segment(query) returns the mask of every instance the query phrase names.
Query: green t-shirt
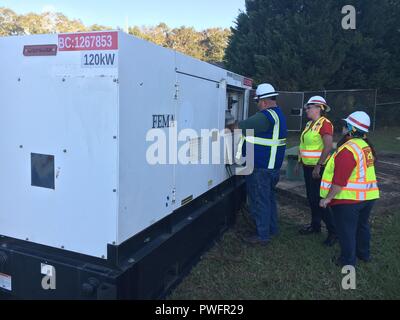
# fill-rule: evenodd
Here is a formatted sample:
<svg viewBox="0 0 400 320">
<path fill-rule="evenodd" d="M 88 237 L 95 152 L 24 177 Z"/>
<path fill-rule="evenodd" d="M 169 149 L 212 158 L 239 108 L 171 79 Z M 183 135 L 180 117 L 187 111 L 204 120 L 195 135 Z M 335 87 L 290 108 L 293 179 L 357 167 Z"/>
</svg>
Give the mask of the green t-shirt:
<svg viewBox="0 0 400 320">
<path fill-rule="evenodd" d="M 244 137 L 246 134 L 246 130 L 254 130 L 254 133 L 256 136 L 260 133 L 268 131 L 270 124 L 267 118 L 263 113 L 259 112 L 254 115 L 246 120 L 240 122 L 239 124 L 239 128 L 244 131 L 243 132 Z"/>
</svg>

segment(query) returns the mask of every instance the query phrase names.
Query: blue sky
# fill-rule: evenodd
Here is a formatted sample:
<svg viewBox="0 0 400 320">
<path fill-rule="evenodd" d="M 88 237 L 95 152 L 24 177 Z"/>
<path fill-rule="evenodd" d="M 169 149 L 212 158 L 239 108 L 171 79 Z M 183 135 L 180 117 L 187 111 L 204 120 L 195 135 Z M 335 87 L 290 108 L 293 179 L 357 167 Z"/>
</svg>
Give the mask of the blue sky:
<svg viewBox="0 0 400 320">
<path fill-rule="evenodd" d="M 70 18 L 81 19 L 85 25 L 90 25 L 96 23 L 109 26 L 113 28 L 119 27 L 124 28 L 127 22 L 127 20 L 129 25 L 155 25 L 162 21 L 173 27 L 178 27 L 183 25 L 192 26 L 199 30 L 211 27 L 229 27 L 234 25 L 234 22 L 240 10 L 244 11 L 245 7 L 245 0 L 150 0 L 35 0 L 0 0 L 0 7 L 7 7 L 20 14 L 31 12 L 40 13 L 44 11 L 55 11 L 64 13 Z"/>
</svg>

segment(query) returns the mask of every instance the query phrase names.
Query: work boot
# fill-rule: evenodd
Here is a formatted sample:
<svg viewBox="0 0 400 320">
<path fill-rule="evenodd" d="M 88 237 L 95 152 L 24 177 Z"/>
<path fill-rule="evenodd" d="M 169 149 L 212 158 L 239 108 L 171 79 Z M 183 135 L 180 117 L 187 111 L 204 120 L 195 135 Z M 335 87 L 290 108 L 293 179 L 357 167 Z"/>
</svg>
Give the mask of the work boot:
<svg viewBox="0 0 400 320">
<path fill-rule="evenodd" d="M 314 229 L 311 225 L 309 226 L 305 226 L 304 228 L 299 231 L 300 235 L 304 235 L 305 236 L 315 234 L 319 234 L 321 233 L 321 229 Z"/>
<path fill-rule="evenodd" d="M 345 265 L 342 261 L 343 260 L 339 257 L 335 256 L 332 258 L 332 262 L 338 267 L 343 268 L 346 266 L 350 266 L 349 265 Z M 355 265 L 352 267 L 356 267 Z"/>
<path fill-rule="evenodd" d="M 255 245 L 266 246 L 270 243 L 269 242 L 268 240 L 263 240 L 258 236 L 252 236 L 248 237 L 244 237 L 243 240 L 246 243 L 250 245 Z"/>
<path fill-rule="evenodd" d="M 337 235 L 333 234 L 329 234 L 327 239 L 323 242 L 324 245 L 328 247 L 332 247 L 338 242 L 338 238 Z"/>
<path fill-rule="evenodd" d="M 334 256 L 332 258 L 332 262 L 338 267 L 343 268 L 344 266 L 340 257 Z"/>
<path fill-rule="evenodd" d="M 358 257 L 358 260 L 362 262 L 367 264 L 370 263 L 371 263 L 372 259 L 371 257 L 367 258 L 364 258 Z"/>
</svg>

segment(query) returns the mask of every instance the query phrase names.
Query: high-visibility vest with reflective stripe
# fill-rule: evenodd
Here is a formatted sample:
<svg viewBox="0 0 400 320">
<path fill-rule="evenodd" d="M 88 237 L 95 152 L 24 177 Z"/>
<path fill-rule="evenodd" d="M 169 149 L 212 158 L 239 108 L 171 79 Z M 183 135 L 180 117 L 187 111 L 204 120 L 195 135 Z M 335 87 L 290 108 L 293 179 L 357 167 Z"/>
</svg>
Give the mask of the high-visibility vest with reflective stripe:
<svg viewBox="0 0 400 320">
<path fill-rule="evenodd" d="M 239 158 L 242 154 L 245 154 L 245 142 L 254 145 L 255 168 L 280 169 L 282 166 L 286 149 L 287 127 L 285 116 L 279 107 L 276 107 L 261 111 L 267 118 L 270 124 L 269 130 L 267 132 L 257 133 L 257 137 L 242 137 L 240 144 L 239 143 L 237 158 Z"/>
<path fill-rule="evenodd" d="M 327 118 L 322 117 L 314 123 L 311 120 L 307 125 L 301 136 L 300 150 L 300 154 L 301 160 L 304 165 L 312 166 L 316 166 L 321 158 L 324 147 L 324 143 L 322 138 L 320 134 L 320 131 L 323 126 L 325 122 L 331 123 Z"/>
<path fill-rule="evenodd" d="M 322 180 L 320 193 L 322 198 L 326 198 L 332 186 L 335 168 L 335 159 L 340 152 L 345 149 L 349 150 L 353 155 L 356 161 L 357 165 L 352 174 L 347 186 L 334 198 L 338 200 L 345 200 L 366 201 L 375 200 L 380 198 L 380 193 L 376 176 L 375 167 L 375 160 L 371 149 L 367 143 L 362 139 L 352 139 L 342 146 L 329 161 L 325 169 Z"/>
</svg>

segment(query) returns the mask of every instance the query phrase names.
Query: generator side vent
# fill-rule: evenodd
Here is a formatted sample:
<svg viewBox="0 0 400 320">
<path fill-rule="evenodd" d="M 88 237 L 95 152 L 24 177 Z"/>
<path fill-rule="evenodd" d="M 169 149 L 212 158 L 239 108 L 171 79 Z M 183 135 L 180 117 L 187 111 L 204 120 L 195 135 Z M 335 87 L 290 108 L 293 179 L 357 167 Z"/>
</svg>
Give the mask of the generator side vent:
<svg viewBox="0 0 400 320">
<path fill-rule="evenodd" d="M 192 200 L 193 202 L 193 195 L 192 195 L 188 197 L 183 200 L 182 199 L 181 205 L 184 206 L 191 202 Z"/>
<path fill-rule="evenodd" d="M 55 157 L 51 155 L 47 155 L 31 153 L 31 184 L 33 187 L 37 187 L 51 189 L 55 190 Z"/>
</svg>

